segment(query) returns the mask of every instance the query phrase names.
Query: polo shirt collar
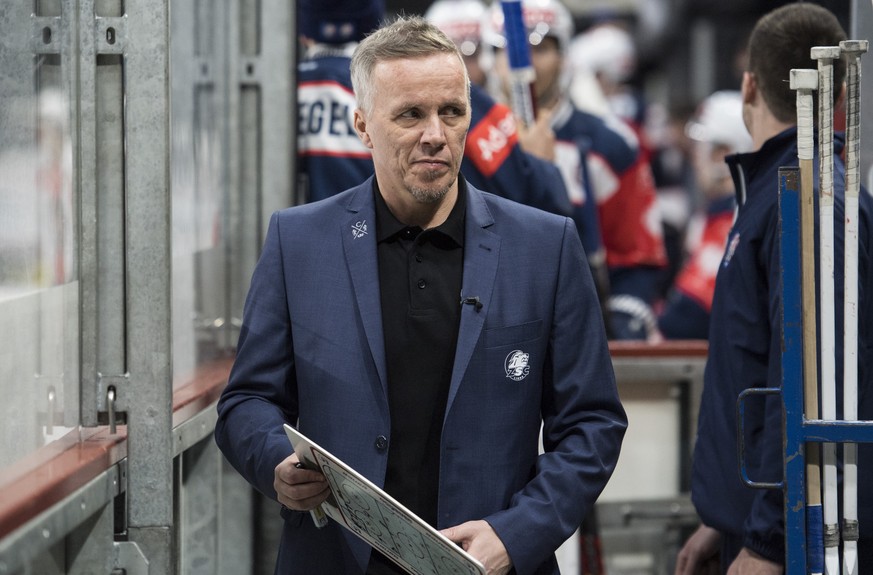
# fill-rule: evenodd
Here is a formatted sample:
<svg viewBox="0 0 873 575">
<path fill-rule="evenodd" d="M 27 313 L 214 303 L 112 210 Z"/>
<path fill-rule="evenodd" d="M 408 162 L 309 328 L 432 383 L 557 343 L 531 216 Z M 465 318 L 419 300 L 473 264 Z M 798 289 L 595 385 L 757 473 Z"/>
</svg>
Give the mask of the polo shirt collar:
<svg viewBox="0 0 873 575">
<path fill-rule="evenodd" d="M 459 175 L 458 180 L 458 190 L 457 199 L 446 221 L 431 230 L 442 234 L 453 240 L 459 247 L 464 245 L 465 218 L 467 198 L 467 185 L 465 179 Z M 376 232 L 377 244 L 399 234 L 408 228 L 415 228 L 420 232 L 419 226 L 408 226 L 398 220 L 393 214 L 379 191 L 378 183 L 374 178 L 373 183 L 373 191 L 375 200 L 376 216 Z"/>
</svg>

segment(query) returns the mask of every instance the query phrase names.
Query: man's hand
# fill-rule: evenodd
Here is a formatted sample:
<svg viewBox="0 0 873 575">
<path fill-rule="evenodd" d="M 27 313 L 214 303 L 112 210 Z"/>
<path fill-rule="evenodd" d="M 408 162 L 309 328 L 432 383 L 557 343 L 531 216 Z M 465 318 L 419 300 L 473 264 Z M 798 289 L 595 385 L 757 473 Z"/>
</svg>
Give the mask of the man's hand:
<svg viewBox="0 0 873 575">
<path fill-rule="evenodd" d="M 729 575 L 780 575 L 785 571 L 782 565 L 768 560 L 747 548 L 743 548 L 730 566 L 727 573 Z"/>
<path fill-rule="evenodd" d="M 319 471 L 309 470 L 298 467 L 299 461 L 296 454 L 292 454 L 276 467 L 274 473 L 274 485 L 279 503 L 290 509 L 300 511 L 309 511 L 324 501 L 330 493 L 328 484 L 323 476 Z"/>
<path fill-rule="evenodd" d="M 700 572 L 703 565 L 706 561 L 714 557 L 719 550 L 721 542 L 721 536 L 718 531 L 701 523 L 699 528 L 691 535 L 677 556 L 675 575 L 694 575 Z"/>
<path fill-rule="evenodd" d="M 503 544 L 491 526 L 484 520 L 470 521 L 457 526 L 442 530 L 442 534 L 452 541 L 458 544 L 468 553 L 483 564 L 488 575 L 504 575 L 509 572 L 512 567 L 512 562 Z"/>
<path fill-rule="evenodd" d="M 535 123 L 529 126 L 525 126 L 519 119 L 515 120 L 518 131 L 519 144 L 524 151 L 549 162 L 554 162 L 555 158 L 555 134 L 550 125 L 551 117 L 551 111 L 547 110 L 539 110 Z"/>
</svg>

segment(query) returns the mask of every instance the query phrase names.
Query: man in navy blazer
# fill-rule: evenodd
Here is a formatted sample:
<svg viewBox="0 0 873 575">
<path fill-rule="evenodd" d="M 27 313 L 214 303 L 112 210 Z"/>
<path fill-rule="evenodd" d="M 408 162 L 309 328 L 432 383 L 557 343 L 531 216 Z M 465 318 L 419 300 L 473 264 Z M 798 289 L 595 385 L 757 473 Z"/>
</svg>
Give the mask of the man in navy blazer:
<svg viewBox="0 0 873 575">
<path fill-rule="evenodd" d="M 554 552 L 580 525 L 614 470 L 627 422 L 617 393 L 599 302 L 573 221 L 477 190 L 458 176 L 470 115 L 468 78 L 460 55 L 451 40 L 421 18 L 400 18 L 369 36 L 354 53 L 352 69 L 358 104 L 354 128 L 373 154 L 376 175 L 357 187 L 321 201 L 274 213 L 247 299 L 236 361 L 219 404 L 215 439 L 228 460 L 258 490 L 283 504 L 284 527 L 275 573 L 343 574 L 392 572 L 362 540 L 333 522 L 319 530 L 307 513 L 328 496 L 322 475 L 300 468 L 282 426 L 289 423 L 380 486 L 405 485 L 404 497 L 419 484 L 397 474 L 410 466 L 394 452 L 420 430 L 394 403 L 401 391 L 417 411 L 429 390 L 437 420 L 423 445 L 435 467 L 423 476 L 424 508 L 433 509 L 432 523 L 495 574 L 558 574 Z M 396 353 L 409 345 L 389 326 L 414 324 L 422 315 L 452 336 L 426 340 L 427 333 L 412 330 L 414 358 Z M 415 307 L 420 298 L 436 293 L 435 314 Z M 449 357 L 448 363 L 432 370 L 433 358 Z"/>
</svg>

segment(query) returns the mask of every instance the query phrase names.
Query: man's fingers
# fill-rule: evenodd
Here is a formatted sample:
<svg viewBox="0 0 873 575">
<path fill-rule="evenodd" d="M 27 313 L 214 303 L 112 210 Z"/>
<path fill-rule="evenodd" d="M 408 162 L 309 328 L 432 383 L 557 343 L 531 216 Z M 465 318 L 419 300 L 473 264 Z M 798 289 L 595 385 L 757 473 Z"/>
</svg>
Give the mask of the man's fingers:
<svg viewBox="0 0 873 575">
<path fill-rule="evenodd" d="M 328 484 L 323 480 L 321 481 L 294 484 L 278 483 L 275 486 L 279 502 L 291 509 L 304 511 L 309 510 L 326 500 L 330 493 Z"/>
<path fill-rule="evenodd" d="M 325 482 L 325 478 L 321 472 L 297 467 L 280 465 L 276 470 L 276 478 L 288 484 L 319 482 Z"/>
<path fill-rule="evenodd" d="M 509 572 L 512 566 L 512 562 L 505 547 L 489 523 L 482 520 L 474 520 L 442 530 L 442 532 L 447 538 L 460 546 L 471 555 L 482 563 L 489 575 L 503 575 Z"/>
<path fill-rule="evenodd" d="M 299 510 L 309 510 L 325 500 L 329 494 L 329 487 L 324 476 L 318 471 L 301 468 L 295 454 L 283 460 L 275 469 L 274 476 L 274 488 L 277 493 L 277 500 L 290 509 Z"/>
<path fill-rule="evenodd" d="M 469 544 L 469 539 L 471 535 L 468 530 L 463 527 L 468 524 L 464 524 L 447 528 L 441 531 L 443 535 L 447 537 L 451 541 L 461 546 L 462 548 L 467 549 L 467 545 Z"/>
<path fill-rule="evenodd" d="M 277 498 L 279 502 L 287 508 L 299 511 L 307 511 L 314 508 L 326 500 L 329 494 L 329 490 L 326 487 L 324 490 L 311 497 L 298 498 L 297 496 L 291 497 L 282 493 L 277 491 L 278 496 Z"/>
<path fill-rule="evenodd" d="M 677 561 L 675 571 L 675 575 L 687 575 L 694 572 L 689 570 L 689 567 L 694 565 L 690 561 L 687 553 L 684 551 L 677 556 Z"/>
</svg>

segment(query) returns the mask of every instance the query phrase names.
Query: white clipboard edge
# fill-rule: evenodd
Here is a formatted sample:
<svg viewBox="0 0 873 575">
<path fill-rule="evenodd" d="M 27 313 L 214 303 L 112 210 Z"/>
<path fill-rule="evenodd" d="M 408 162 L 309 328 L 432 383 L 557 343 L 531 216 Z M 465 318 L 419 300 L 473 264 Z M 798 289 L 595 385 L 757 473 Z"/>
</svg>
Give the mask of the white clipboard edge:
<svg viewBox="0 0 873 575">
<path fill-rule="evenodd" d="M 462 566 L 459 575 L 487 575 L 484 566 L 441 533 L 405 507 L 362 475 L 288 424 L 284 424 L 285 431 L 299 460 L 308 468 L 316 469 L 325 474 L 331 489 L 331 497 L 321 505 L 327 515 L 354 533 L 402 567 L 415 575 L 426 575 L 432 571 L 418 570 L 402 557 L 399 553 L 373 533 L 367 532 L 350 525 L 340 506 L 336 504 L 338 487 L 334 482 L 333 474 L 325 472 L 323 460 L 352 478 L 356 484 L 366 489 L 369 495 L 402 521 L 423 535 L 423 540 L 437 546 L 436 552 L 443 551 Z"/>
</svg>

